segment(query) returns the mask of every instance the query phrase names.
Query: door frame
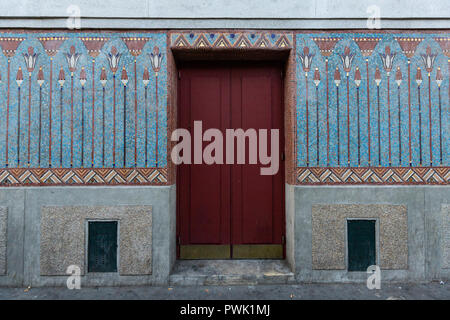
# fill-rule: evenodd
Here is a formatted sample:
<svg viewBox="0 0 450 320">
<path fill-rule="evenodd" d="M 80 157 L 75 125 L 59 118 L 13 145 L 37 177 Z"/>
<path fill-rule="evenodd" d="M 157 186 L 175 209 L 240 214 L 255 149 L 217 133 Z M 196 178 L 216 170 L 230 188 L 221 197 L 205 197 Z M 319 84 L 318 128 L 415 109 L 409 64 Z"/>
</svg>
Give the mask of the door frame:
<svg viewBox="0 0 450 320">
<path fill-rule="evenodd" d="M 284 179 L 285 187 L 283 191 L 285 200 L 283 214 L 284 218 L 283 231 L 285 235 L 283 249 L 285 258 L 292 269 L 295 259 L 294 255 L 292 226 L 286 222 L 291 220 L 290 205 L 291 200 L 289 185 L 295 184 L 296 178 L 295 152 L 296 140 L 296 70 L 295 37 L 291 37 L 289 41 L 285 42 L 281 45 L 276 45 L 265 48 L 250 46 L 243 48 L 236 47 L 218 48 L 213 46 L 200 48 L 193 43 L 184 42 L 181 46 L 173 33 L 182 34 L 184 31 L 168 32 L 167 62 L 168 70 L 168 119 L 167 154 L 169 158 L 175 143 L 170 140 L 173 130 L 177 129 L 178 93 L 178 66 L 186 61 L 212 61 L 216 62 L 223 61 L 276 61 L 282 63 L 282 104 L 284 116 L 284 150 L 285 154 L 284 169 Z M 168 185 L 176 184 L 177 171 L 176 166 L 168 160 Z M 176 208 L 175 227 L 173 254 L 175 260 L 178 256 L 178 235 L 179 225 L 178 212 Z M 227 32 L 219 31 L 215 33 L 221 36 Z M 212 31 L 195 31 L 196 34 Z M 242 31 L 249 38 L 250 32 Z M 282 36 L 285 40 L 287 35 L 282 35 Z M 263 30 L 261 33 L 270 33 Z M 239 33 L 235 29 L 233 32 Z"/>
</svg>

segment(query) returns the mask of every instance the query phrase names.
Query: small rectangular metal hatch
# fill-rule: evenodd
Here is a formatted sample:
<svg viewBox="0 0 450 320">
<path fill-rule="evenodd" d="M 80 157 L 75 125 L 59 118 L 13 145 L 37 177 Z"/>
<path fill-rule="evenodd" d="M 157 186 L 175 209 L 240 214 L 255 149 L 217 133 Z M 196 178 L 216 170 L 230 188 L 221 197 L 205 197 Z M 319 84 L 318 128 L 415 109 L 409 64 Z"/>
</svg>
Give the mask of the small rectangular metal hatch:
<svg viewBox="0 0 450 320">
<path fill-rule="evenodd" d="M 117 272 L 117 221 L 90 221 L 88 224 L 88 272 Z"/>
<path fill-rule="evenodd" d="M 366 271 L 369 266 L 376 264 L 376 220 L 347 220 L 348 244 L 348 271 Z"/>
</svg>

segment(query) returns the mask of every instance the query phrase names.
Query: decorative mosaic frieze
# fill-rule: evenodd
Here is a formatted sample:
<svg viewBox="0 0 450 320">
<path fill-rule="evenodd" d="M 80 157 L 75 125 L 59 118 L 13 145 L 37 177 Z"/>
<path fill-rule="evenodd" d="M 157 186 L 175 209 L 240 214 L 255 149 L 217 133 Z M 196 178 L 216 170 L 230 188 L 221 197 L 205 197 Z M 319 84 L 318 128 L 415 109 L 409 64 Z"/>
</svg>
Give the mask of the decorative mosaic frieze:
<svg viewBox="0 0 450 320">
<path fill-rule="evenodd" d="M 301 184 L 330 183 L 394 183 L 449 184 L 449 138 L 448 113 L 449 107 L 450 33 L 393 33 L 387 32 L 373 33 L 331 33 L 300 33 L 296 35 L 297 58 L 297 163 L 298 169 L 297 182 Z"/>
<path fill-rule="evenodd" d="M 393 33 L 388 31 L 375 33 L 263 31 L 241 30 L 175 31 L 161 32 L 19 32 L 3 31 L 0 36 L 0 185 L 95 184 L 157 184 L 172 183 L 174 167 L 168 166 L 167 145 L 168 121 L 173 121 L 173 110 L 168 113 L 168 75 L 175 70 L 168 64 L 167 49 L 180 49 L 273 50 L 289 49 L 296 58 L 296 81 L 290 79 L 287 85 L 296 88 L 296 93 L 285 97 L 285 103 L 297 113 L 285 115 L 294 122 L 295 140 L 296 147 L 285 151 L 296 155 L 288 174 L 299 184 L 345 184 L 352 183 L 373 184 L 449 184 L 449 133 L 448 119 L 449 101 L 450 35 L 446 32 Z"/>
<path fill-rule="evenodd" d="M 110 185 L 114 185 L 163 184 L 167 184 L 167 168 L 71 168 L 16 168 L 12 169 L 0 169 L 0 186 L 50 185 L 99 185 L 103 184 Z"/>
<path fill-rule="evenodd" d="M 327 168 L 316 167 L 304 168 L 297 168 L 296 176 L 298 184 L 304 184 L 308 185 L 323 184 L 450 184 L 450 168 L 448 167 L 377 167 L 370 168 L 366 167 L 348 168 L 335 168 L 331 167 Z"/>
<path fill-rule="evenodd" d="M 172 48 L 194 49 L 209 49 L 213 48 L 218 49 L 287 49 L 293 47 L 293 33 L 284 33 L 264 31 L 253 32 L 251 31 L 236 31 L 216 32 L 218 31 L 202 32 L 193 31 L 191 32 L 170 33 L 171 45 Z"/>
<path fill-rule="evenodd" d="M 32 32 L 26 33 L 2 32 L 0 36 L 0 46 L 3 53 L 0 57 L 0 185 L 30 184 L 151 183 L 162 183 L 166 182 L 167 150 L 167 95 L 166 34 L 158 33 L 82 32 L 78 33 L 52 32 Z M 135 169 L 121 171 L 120 167 Z M 138 173 L 134 178 L 132 172 Z"/>
</svg>

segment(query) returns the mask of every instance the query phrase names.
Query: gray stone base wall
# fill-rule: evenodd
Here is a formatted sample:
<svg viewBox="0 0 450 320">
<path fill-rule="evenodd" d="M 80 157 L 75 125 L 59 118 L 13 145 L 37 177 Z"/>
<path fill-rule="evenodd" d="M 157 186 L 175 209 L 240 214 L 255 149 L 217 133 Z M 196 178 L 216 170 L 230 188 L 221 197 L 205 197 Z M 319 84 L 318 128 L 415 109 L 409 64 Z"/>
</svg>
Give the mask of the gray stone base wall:
<svg viewBox="0 0 450 320">
<path fill-rule="evenodd" d="M 6 254 L 7 232 L 7 207 L 0 207 L 0 275 L 4 275 L 6 272 Z"/>
<path fill-rule="evenodd" d="M 447 203 L 442 205 L 442 268 L 445 269 L 450 269 L 450 204 Z"/>
<path fill-rule="evenodd" d="M 119 186 L 117 187 L 58 187 L 0 188 L 0 286 L 66 286 L 68 276 L 66 272 L 68 265 L 79 265 L 82 271 L 81 286 L 122 285 L 159 285 L 167 283 L 169 275 L 175 261 L 175 186 L 152 187 L 129 187 Z M 87 222 L 93 220 L 118 220 L 118 273 L 87 273 L 87 250 L 86 242 Z M 8 212 L 7 227 L 7 241 L 1 241 L 5 235 L 5 212 Z M 2 243 L 6 243 L 6 257 L 2 259 L 2 251 Z M 1 275 L 1 265 L 6 260 L 6 271 Z"/>
<path fill-rule="evenodd" d="M 0 190 L 0 265 L 0 269 L 3 268 L 0 273 L 0 286 L 24 286 L 24 244 L 25 206 L 24 201 L 25 193 L 23 189 L 16 189 L 4 188 Z"/>
<path fill-rule="evenodd" d="M 176 261 L 176 186 L 150 187 L 60 187 L 0 188 L 0 286 L 65 286 L 67 279 L 65 272 L 67 264 L 78 264 L 83 267 L 82 286 L 117 285 L 167 285 L 173 265 Z M 316 186 L 312 187 L 286 185 L 286 259 L 295 276 L 295 282 L 366 282 L 367 272 L 348 272 L 346 265 L 345 219 L 350 218 L 372 218 L 377 219 L 379 259 L 383 281 L 406 281 L 417 282 L 450 279 L 450 187 L 446 186 Z M 119 271 L 115 273 L 86 273 L 86 231 L 83 227 L 88 219 L 120 220 Z"/>
<path fill-rule="evenodd" d="M 294 242 L 293 248 L 286 251 L 293 266 L 298 282 L 362 282 L 367 280 L 367 272 L 347 272 L 345 222 L 347 218 L 372 218 L 377 220 L 377 238 L 378 264 L 381 269 L 382 281 L 408 281 L 417 282 L 449 279 L 450 273 L 449 265 L 450 247 L 450 218 L 449 211 L 450 187 L 446 186 L 317 186 L 313 187 L 303 186 L 287 186 L 294 194 L 287 205 L 291 208 L 287 213 L 287 228 L 295 230 L 289 234 L 294 239 L 287 239 L 287 243 Z"/>
</svg>

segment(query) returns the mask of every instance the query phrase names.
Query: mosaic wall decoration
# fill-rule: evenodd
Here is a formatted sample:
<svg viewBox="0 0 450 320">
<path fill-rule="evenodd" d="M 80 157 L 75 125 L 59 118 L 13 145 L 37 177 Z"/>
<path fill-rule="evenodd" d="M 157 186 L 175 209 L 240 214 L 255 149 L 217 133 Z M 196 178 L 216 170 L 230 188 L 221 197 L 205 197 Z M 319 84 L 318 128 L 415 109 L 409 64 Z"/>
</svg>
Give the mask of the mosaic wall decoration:
<svg viewBox="0 0 450 320">
<path fill-rule="evenodd" d="M 287 154 L 296 153 L 286 165 L 290 182 L 300 184 L 446 184 L 450 183 L 449 130 L 448 122 L 449 102 L 450 35 L 446 32 L 397 33 L 303 32 L 213 30 L 209 31 L 133 32 L 0 32 L 0 186 L 21 185 L 42 185 L 165 184 L 174 182 L 175 167 L 168 163 L 167 144 L 169 125 L 174 126 L 174 105 L 168 110 L 169 89 L 175 78 L 169 75 L 176 70 L 168 55 L 171 49 L 284 50 L 291 51 L 285 95 L 287 132 L 296 131 L 286 140 Z"/>
<path fill-rule="evenodd" d="M 16 33 L 0 33 L 0 46 L 3 53 L 0 57 L 0 185 L 31 184 L 58 184 L 165 183 L 167 175 L 167 92 L 166 33 L 119 33 L 115 32 L 87 33 L 44 32 Z"/>
<path fill-rule="evenodd" d="M 214 48 L 217 49 L 278 49 L 291 48 L 293 44 L 293 33 L 277 32 L 262 32 L 240 31 L 235 31 L 221 32 L 211 31 L 209 32 L 188 32 L 172 33 L 170 34 L 171 46 L 175 48 L 208 49 Z"/>
<path fill-rule="evenodd" d="M 300 33 L 296 35 L 297 63 L 297 183 L 305 184 L 366 183 L 427 183 L 448 184 L 450 180 L 449 161 L 449 105 L 450 35 L 446 33 Z"/>
</svg>

